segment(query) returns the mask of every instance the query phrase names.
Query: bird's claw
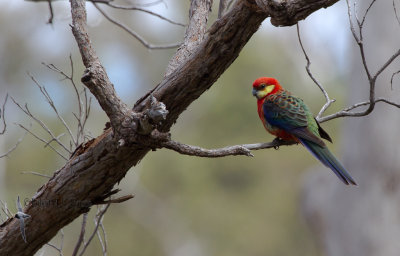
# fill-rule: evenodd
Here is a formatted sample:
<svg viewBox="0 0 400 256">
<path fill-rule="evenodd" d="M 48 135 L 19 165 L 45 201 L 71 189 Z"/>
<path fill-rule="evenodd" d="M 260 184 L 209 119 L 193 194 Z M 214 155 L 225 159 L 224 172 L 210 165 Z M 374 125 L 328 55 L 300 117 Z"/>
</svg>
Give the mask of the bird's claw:
<svg viewBox="0 0 400 256">
<path fill-rule="evenodd" d="M 276 137 L 273 141 L 274 144 L 276 144 L 272 147 L 276 150 L 278 150 L 280 145 L 282 141 L 283 140 L 278 137 Z"/>
</svg>

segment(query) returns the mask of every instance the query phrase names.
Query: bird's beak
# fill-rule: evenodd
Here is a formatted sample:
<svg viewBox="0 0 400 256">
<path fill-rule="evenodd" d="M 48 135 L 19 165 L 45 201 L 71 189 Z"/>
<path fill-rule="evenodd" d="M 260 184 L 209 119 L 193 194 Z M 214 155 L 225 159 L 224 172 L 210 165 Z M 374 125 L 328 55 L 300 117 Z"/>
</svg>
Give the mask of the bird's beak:
<svg viewBox="0 0 400 256">
<path fill-rule="evenodd" d="M 253 96 L 255 96 L 256 98 L 257 94 L 257 90 L 253 88 L 252 91 Z"/>
</svg>

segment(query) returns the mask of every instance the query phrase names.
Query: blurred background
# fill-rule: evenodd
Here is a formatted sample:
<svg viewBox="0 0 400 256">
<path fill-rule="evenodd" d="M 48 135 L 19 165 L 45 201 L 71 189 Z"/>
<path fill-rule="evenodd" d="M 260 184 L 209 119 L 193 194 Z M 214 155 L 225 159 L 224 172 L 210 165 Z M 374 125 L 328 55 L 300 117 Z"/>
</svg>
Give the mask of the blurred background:
<svg viewBox="0 0 400 256">
<path fill-rule="evenodd" d="M 220 159 L 203 159 L 185 156 L 164 149 L 149 153 L 140 164 L 131 170 L 118 186 L 123 194 L 134 194 L 135 198 L 122 204 L 113 204 L 104 217 L 109 255 L 255 255 L 400 255 L 400 213 L 398 127 L 400 123 L 400 110 L 378 102 L 376 111 L 367 117 L 334 119 L 322 125 L 335 141 L 328 146 L 344 164 L 358 183 L 358 187 L 345 187 L 331 171 L 323 167 L 300 145 L 254 152 L 255 157 L 228 157 Z M 295 27 L 275 28 L 267 19 L 245 47 L 238 58 L 209 91 L 205 93 L 185 111 L 171 131 L 173 140 L 209 148 L 238 144 L 272 141 L 273 137 L 267 134 L 257 116 L 255 99 L 251 94 L 251 83 L 260 76 L 274 76 L 286 88 L 302 98 L 316 115 L 324 103 L 324 97 L 305 72 L 306 61 L 299 45 Z M 69 135 L 27 73 L 31 74 L 51 95 L 60 113 L 75 131 L 77 123 L 72 113 L 77 111 L 74 88 L 58 74 L 48 69 L 42 63 L 53 64 L 66 73 L 71 73 L 70 54 L 74 64 L 75 79 L 78 84 L 84 69 L 70 29 L 71 17 L 68 1 L 53 2 L 54 16 L 53 24 L 46 24 L 50 15 L 47 2 L 9 1 L 2 0 L 0 15 L 0 102 L 8 95 L 22 105 L 27 104 L 32 113 L 46 123 L 56 136 L 65 133 L 60 139 L 69 145 Z M 325 113 L 333 113 L 349 105 L 368 99 L 369 88 L 358 49 L 350 33 L 346 2 L 342 0 L 333 6 L 316 12 L 300 23 L 303 43 L 312 62 L 311 71 L 337 101 Z M 168 62 L 175 50 L 148 50 L 136 40 L 104 19 L 92 5 L 88 3 L 88 20 L 92 41 L 118 93 L 125 102 L 131 106 L 145 93 L 162 80 Z M 22 141 L 12 153 L 0 160 L 0 198 L 14 213 L 16 196 L 29 200 L 48 178 L 21 172 L 38 172 L 50 176 L 66 161 L 18 126 L 22 124 L 46 139 L 49 135 L 29 119 L 10 99 L 6 106 L 7 132 L 0 137 L 0 155 L 8 151 L 23 136 Z M 400 6 L 400 1 L 380 1 L 372 8 L 365 24 L 364 37 L 368 64 L 374 74 L 396 50 L 400 41 L 400 23 L 396 19 L 393 4 Z M 183 28 L 138 11 L 120 11 L 101 6 L 108 13 L 130 27 L 153 44 L 179 43 L 185 33 Z M 399 102 L 400 78 L 394 76 L 392 89 L 390 82 L 392 73 L 400 69 L 400 61 L 396 60 L 378 79 L 377 95 Z M 178 22 L 187 23 L 189 2 L 166 0 L 147 8 Z M 65 256 L 72 253 L 80 231 L 81 221 L 80 217 L 58 235 L 50 242 L 58 247 L 63 239 Z M 107 118 L 93 98 L 87 129 L 87 135 L 95 137 L 101 134 Z M 97 239 L 88 248 L 87 255 L 101 255 L 101 247 Z M 57 251 L 46 245 L 36 255 L 57 255 Z M 219 1 L 215 1 L 209 24 L 216 20 Z M 93 229 L 94 208 L 90 213 L 87 234 Z M 357 8 L 361 16 L 369 5 L 366 1 Z M 0 212 L 1 220 L 5 219 L 5 214 Z"/>
</svg>

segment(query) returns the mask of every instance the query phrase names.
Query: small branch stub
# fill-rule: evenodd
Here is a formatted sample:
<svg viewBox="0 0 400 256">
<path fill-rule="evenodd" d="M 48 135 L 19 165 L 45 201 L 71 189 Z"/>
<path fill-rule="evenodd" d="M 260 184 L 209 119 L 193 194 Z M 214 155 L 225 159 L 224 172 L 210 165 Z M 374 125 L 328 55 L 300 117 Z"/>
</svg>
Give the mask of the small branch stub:
<svg viewBox="0 0 400 256">
<path fill-rule="evenodd" d="M 142 116 L 139 121 L 140 125 L 138 130 L 138 134 L 139 133 L 143 135 L 150 134 L 152 130 L 154 130 L 161 121 L 165 120 L 167 115 L 170 112 L 166 109 L 166 105 L 164 103 L 160 102 L 152 95 L 151 94 L 151 99 L 150 108 L 144 111 Z"/>
</svg>

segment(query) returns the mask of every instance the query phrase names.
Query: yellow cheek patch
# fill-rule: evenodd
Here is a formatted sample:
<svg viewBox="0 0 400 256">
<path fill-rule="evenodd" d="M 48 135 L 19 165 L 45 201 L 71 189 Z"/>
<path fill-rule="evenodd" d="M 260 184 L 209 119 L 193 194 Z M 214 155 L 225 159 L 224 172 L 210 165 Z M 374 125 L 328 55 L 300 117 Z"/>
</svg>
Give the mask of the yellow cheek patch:
<svg viewBox="0 0 400 256">
<path fill-rule="evenodd" d="M 272 92 L 275 86 L 276 85 L 269 85 L 267 86 L 262 90 L 257 91 L 257 98 L 262 98 L 266 96 L 271 92 Z"/>
</svg>

